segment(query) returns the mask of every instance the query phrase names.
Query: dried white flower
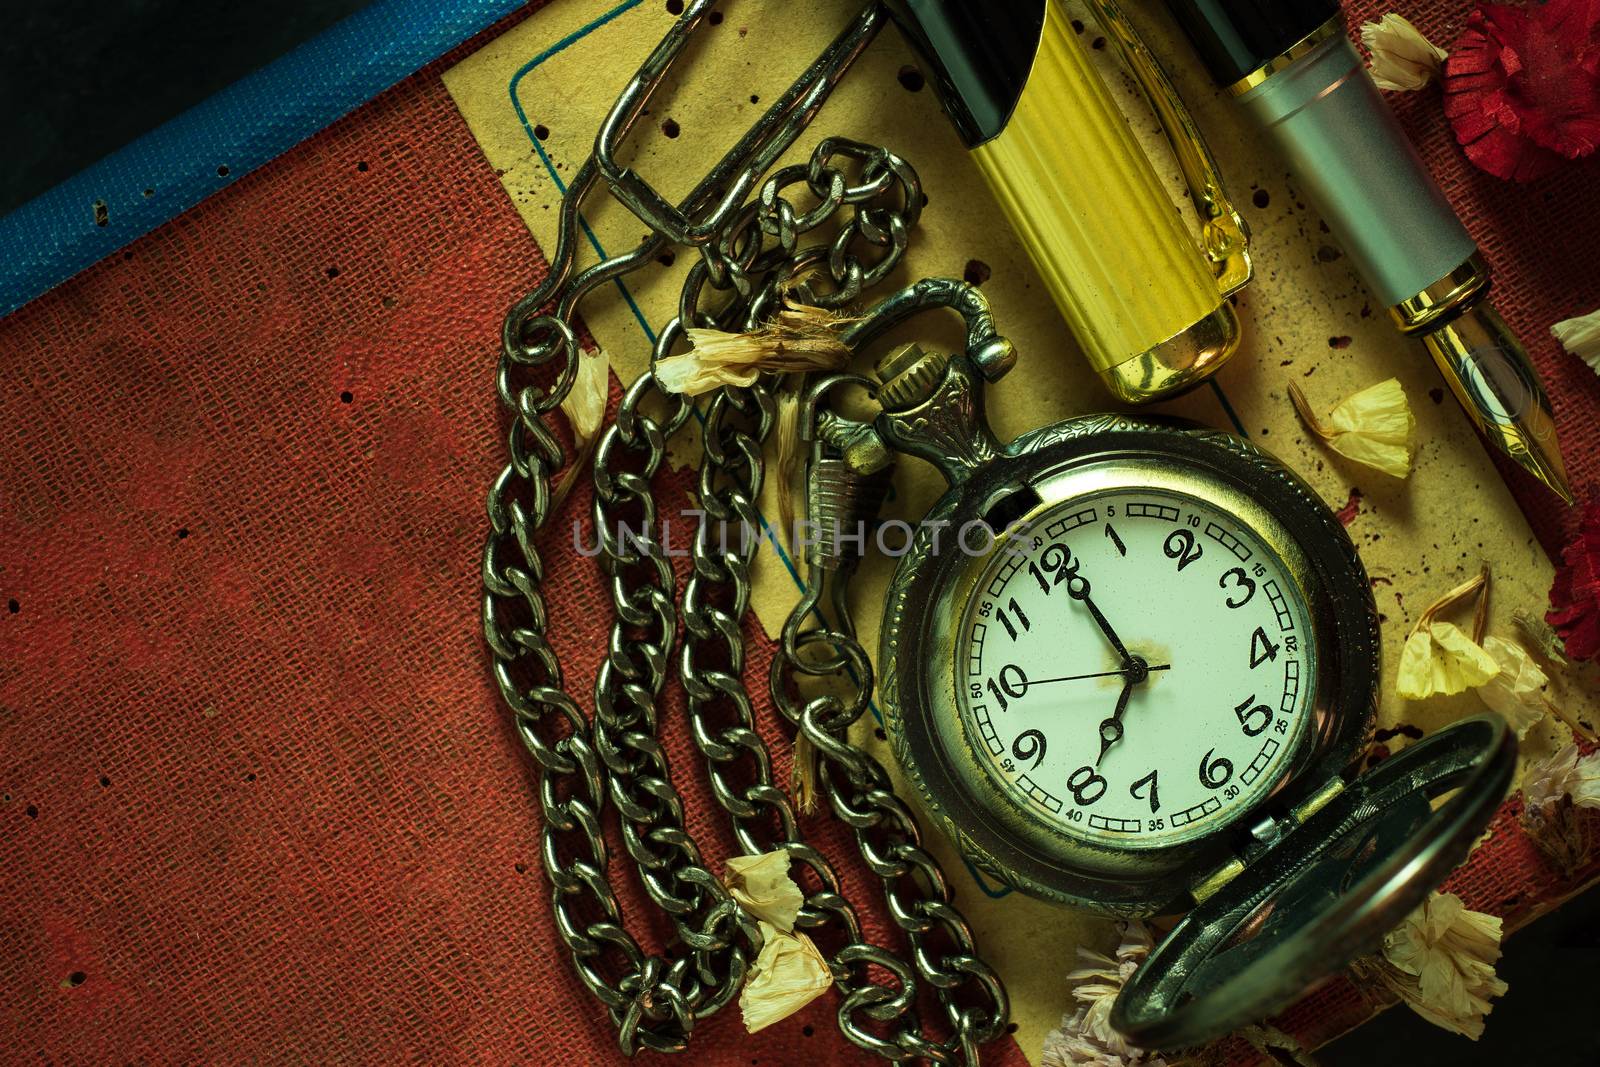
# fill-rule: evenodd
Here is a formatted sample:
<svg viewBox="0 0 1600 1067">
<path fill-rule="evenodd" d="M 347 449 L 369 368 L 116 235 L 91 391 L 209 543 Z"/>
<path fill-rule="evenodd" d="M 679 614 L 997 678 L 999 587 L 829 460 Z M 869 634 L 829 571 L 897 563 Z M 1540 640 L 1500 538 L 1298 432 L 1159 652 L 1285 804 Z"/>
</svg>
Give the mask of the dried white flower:
<svg viewBox="0 0 1600 1067">
<path fill-rule="evenodd" d="M 1390 12 L 1376 22 L 1365 23 L 1361 28 L 1361 37 L 1371 56 L 1370 70 L 1375 83 L 1383 90 L 1406 91 L 1417 90 L 1427 85 L 1440 71 L 1448 53 L 1432 44 L 1406 18 Z"/>
<path fill-rule="evenodd" d="M 1467 909 L 1456 895 L 1436 892 L 1384 939 L 1382 957 L 1389 966 L 1383 972 L 1387 984 L 1419 1015 L 1438 1026 L 1476 1040 L 1482 1033 L 1484 1018 L 1492 1008 L 1490 1001 L 1506 992 L 1507 985 L 1495 975 L 1495 965 L 1500 955 L 1501 919 Z"/>
<path fill-rule="evenodd" d="M 1077 951 L 1083 966 L 1067 975 L 1067 981 L 1075 984 L 1071 994 L 1076 1003 L 1074 1009 L 1063 1016 L 1060 1027 L 1047 1033 L 1041 1053 L 1041 1067 L 1125 1067 L 1133 1064 L 1165 1067 L 1166 1061 L 1159 1056 L 1130 1045 L 1110 1024 L 1110 1011 L 1125 982 L 1153 949 L 1153 940 L 1145 924 L 1132 920 L 1123 927 L 1123 940 L 1114 959 L 1081 947 Z"/>
<path fill-rule="evenodd" d="M 764 941 L 762 947 L 745 980 L 739 999 L 742 1014 L 748 1032 L 754 1033 L 793 1014 L 827 991 L 833 983 L 833 975 L 827 961 L 809 938 L 803 934 L 785 932 L 764 921 L 758 924 Z"/>
<path fill-rule="evenodd" d="M 604 417 L 609 391 L 609 358 L 603 350 L 579 353 L 577 370 L 572 387 L 559 406 L 569 420 L 577 447 L 581 452 L 598 432 Z"/>
<path fill-rule="evenodd" d="M 1569 744 L 1551 757 L 1528 764 L 1522 789 L 1526 805 L 1531 808 L 1543 808 L 1560 803 L 1564 797 L 1571 797 L 1573 807 L 1600 807 L 1600 752 L 1581 757 L 1576 744 Z"/>
<path fill-rule="evenodd" d="M 1560 637 L 1542 616 L 1520 608 L 1513 611 L 1513 621 L 1524 645 L 1547 666 L 1558 671 L 1566 670 L 1570 665 L 1565 657 L 1564 647 Z"/>
<path fill-rule="evenodd" d="M 730 857 L 725 864 L 725 882 L 733 899 L 750 915 L 785 932 L 792 931 L 804 898 L 801 888 L 789 877 L 790 855 L 786 850 L 780 849 L 762 855 Z"/>
<path fill-rule="evenodd" d="M 1519 739 L 1546 714 L 1544 691 L 1549 681 L 1548 676 L 1521 646 L 1496 636 L 1488 636 L 1481 647 L 1498 664 L 1499 672 L 1476 690 L 1484 704 L 1507 720 Z"/>
<path fill-rule="evenodd" d="M 1584 360 L 1590 368 L 1600 374 L 1600 308 L 1592 313 L 1555 323 L 1550 330 L 1566 350 Z"/>
<path fill-rule="evenodd" d="M 692 327 L 685 330 L 692 350 L 660 360 L 652 369 L 662 390 L 694 396 L 710 392 L 724 385 L 750 386 L 765 372 L 804 372 L 840 369 L 850 361 L 852 351 L 839 339 L 842 328 L 853 321 L 823 309 L 785 299 L 785 305 L 768 323 L 751 333 L 733 334 L 718 330 Z"/>
</svg>

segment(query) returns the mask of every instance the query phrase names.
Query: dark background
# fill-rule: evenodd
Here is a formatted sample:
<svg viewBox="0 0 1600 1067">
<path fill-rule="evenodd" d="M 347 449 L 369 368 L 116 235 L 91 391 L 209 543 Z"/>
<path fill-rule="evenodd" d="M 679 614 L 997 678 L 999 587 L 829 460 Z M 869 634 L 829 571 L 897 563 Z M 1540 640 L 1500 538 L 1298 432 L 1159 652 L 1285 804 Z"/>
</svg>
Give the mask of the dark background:
<svg viewBox="0 0 1600 1067">
<path fill-rule="evenodd" d="M 47 4 L 4 3 L 4 22 L 13 28 L 0 44 L 0 136 L 9 163 L 0 172 L 0 215 L 10 210 L 366 5 L 362 0 L 256 0 L 250 3 L 219 3 L 215 0 L 60 0 Z M 1491 1013 L 1484 1038 L 1476 1044 L 1438 1030 L 1403 1009 L 1393 1010 L 1318 1054 L 1322 1062 L 1340 1067 L 1401 1063 L 1417 1067 L 1528 1064 L 1600 1065 L 1595 971 L 1600 959 L 1600 893 L 1591 892 L 1512 938 L 1499 971 L 1511 988 Z"/>
</svg>

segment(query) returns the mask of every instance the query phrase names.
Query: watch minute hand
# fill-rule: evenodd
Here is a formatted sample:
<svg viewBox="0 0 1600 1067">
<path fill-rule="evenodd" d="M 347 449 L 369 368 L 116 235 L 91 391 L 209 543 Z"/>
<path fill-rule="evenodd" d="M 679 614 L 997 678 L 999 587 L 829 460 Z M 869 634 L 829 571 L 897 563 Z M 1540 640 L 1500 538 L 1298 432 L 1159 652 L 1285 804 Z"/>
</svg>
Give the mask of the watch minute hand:
<svg viewBox="0 0 1600 1067">
<path fill-rule="evenodd" d="M 1132 657 L 1103 614 L 1090 597 L 1091 588 L 1088 579 L 1075 575 L 1068 580 L 1068 590 L 1069 596 L 1084 603 L 1098 626 L 1121 659 L 1125 667 L 1131 662 Z"/>
</svg>

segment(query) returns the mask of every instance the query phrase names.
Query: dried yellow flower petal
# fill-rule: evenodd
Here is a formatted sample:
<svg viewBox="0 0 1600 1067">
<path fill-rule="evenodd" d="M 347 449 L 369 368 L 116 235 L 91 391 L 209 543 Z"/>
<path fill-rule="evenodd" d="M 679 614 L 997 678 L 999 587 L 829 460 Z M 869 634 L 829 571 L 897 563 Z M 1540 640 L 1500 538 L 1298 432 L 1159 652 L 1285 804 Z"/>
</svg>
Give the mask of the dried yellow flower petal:
<svg viewBox="0 0 1600 1067">
<path fill-rule="evenodd" d="M 1569 796 L 1574 807 L 1600 807 L 1600 752 L 1581 757 L 1576 744 L 1569 744 L 1550 757 L 1530 763 L 1525 774 L 1522 789 L 1526 805 L 1535 809 L 1557 804 Z"/>
<path fill-rule="evenodd" d="M 762 855 L 730 857 L 725 864 L 725 882 L 732 897 L 750 915 L 785 932 L 792 931 L 804 898 L 801 888 L 789 877 L 790 856 L 786 850 L 780 849 Z"/>
<path fill-rule="evenodd" d="M 1600 308 L 1592 313 L 1555 323 L 1550 330 L 1567 351 L 1585 361 L 1590 368 L 1600 374 Z"/>
<path fill-rule="evenodd" d="M 1384 973 L 1388 985 L 1419 1015 L 1438 1026 L 1476 1040 L 1482 1033 L 1484 1018 L 1492 1008 L 1490 1001 L 1506 992 L 1507 984 L 1496 976 L 1494 965 L 1500 956 L 1501 920 L 1494 916 L 1466 909 L 1456 895 L 1435 892 L 1395 930 L 1385 936 L 1382 957 L 1390 967 Z"/>
<path fill-rule="evenodd" d="M 559 407 L 567 417 L 572 430 L 576 451 L 574 458 L 563 473 L 552 494 L 551 511 L 558 510 L 579 478 L 587 468 L 598 440 L 598 434 L 603 421 L 609 394 L 609 358 L 602 349 L 591 352 L 580 352 L 573 385 Z"/>
<path fill-rule="evenodd" d="M 1408 637 L 1401 655 L 1396 686 L 1397 695 L 1409 700 L 1423 699 L 1435 695 L 1451 695 L 1482 685 L 1499 673 L 1499 665 L 1491 655 L 1475 643 L 1457 626 L 1448 622 L 1431 622 L 1420 627 Z"/>
<path fill-rule="evenodd" d="M 791 793 L 798 811 L 801 815 L 810 815 L 816 811 L 819 786 L 819 754 L 814 744 L 802 728 L 797 734 L 793 750 L 793 760 L 790 779 Z"/>
<path fill-rule="evenodd" d="M 796 501 L 803 498 L 803 491 L 798 484 L 805 444 L 801 441 L 799 378 L 791 377 L 777 394 L 773 434 L 776 444 L 776 461 L 774 467 L 780 514 L 781 536 L 793 552 Z"/>
<path fill-rule="evenodd" d="M 1361 38 L 1371 56 L 1370 70 L 1374 81 L 1382 90 L 1411 91 L 1424 87 L 1438 74 L 1449 53 L 1431 44 L 1406 18 L 1390 12 L 1377 21 L 1365 23 L 1361 28 Z"/>
<path fill-rule="evenodd" d="M 734 334 L 718 330 L 690 327 L 685 332 L 692 346 L 690 351 L 662 359 L 652 367 L 657 381 L 664 391 L 696 396 L 726 385 L 749 386 L 766 372 L 804 372 L 842 369 L 851 359 L 851 351 L 840 339 L 841 328 L 853 321 L 820 308 L 786 301 L 785 306 L 765 325 L 752 333 Z"/>
<path fill-rule="evenodd" d="M 1316 416 L 1297 383 L 1289 382 L 1288 389 L 1293 403 L 1305 423 L 1335 451 L 1354 461 L 1374 468 L 1402 480 L 1408 475 L 1411 461 L 1411 440 L 1415 427 L 1415 420 L 1398 379 L 1389 379 L 1355 393 L 1336 406 L 1325 422 Z"/>
<path fill-rule="evenodd" d="M 827 991 L 834 981 L 831 969 L 813 942 L 803 934 L 785 932 L 764 921 L 759 924 L 763 939 L 762 947 L 744 982 L 739 1001 L 747 1031 L 754 1033 L 793 1014 Z"/>
<path fill-rule="evenodd" d="M 1544 690 L 1550 679 L 1522 647 L 1497 636 L 1489 636 L 1481 646 L 1498 665 L 1499 672 L 1476 690 L 1484 704 L 1507 720 L 1519 739 L 1546 714 Z"/>
</svg>

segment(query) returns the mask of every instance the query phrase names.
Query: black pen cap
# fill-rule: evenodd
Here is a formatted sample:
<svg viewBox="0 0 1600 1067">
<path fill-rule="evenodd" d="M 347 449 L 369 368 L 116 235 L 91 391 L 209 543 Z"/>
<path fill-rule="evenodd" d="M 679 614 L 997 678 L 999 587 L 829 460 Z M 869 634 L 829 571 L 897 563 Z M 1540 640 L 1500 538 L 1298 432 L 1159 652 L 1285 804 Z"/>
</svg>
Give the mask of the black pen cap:
<svg viewBox="0 0 1600 1067">
<path fill-rule="evenodd" d="M 1341 12 L 1337 0 L 1166 0 L 1168 6 L 1191 40 L 1218 86 L 1231 86 L 1284 53 L 1317 28 Z"/>
<path fill-rule="evenodd" d="M 1040 42 L 1047 0 L 888 0 L 887 7 L 926 66 L 946 111 L 969 149 L 998 135 L 1005 126 L 1027 82 Z"/>
</svg>

